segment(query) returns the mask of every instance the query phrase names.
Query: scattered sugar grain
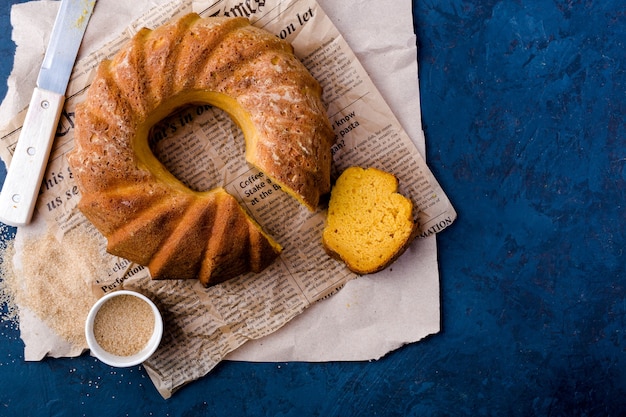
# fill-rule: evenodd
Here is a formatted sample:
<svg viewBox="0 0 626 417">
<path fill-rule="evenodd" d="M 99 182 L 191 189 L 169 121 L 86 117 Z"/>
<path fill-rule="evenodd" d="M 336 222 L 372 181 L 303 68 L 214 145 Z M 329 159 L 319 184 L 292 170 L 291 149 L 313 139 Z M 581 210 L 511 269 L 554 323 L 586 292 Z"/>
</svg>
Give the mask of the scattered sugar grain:
<svg viewBox="0 0 626 417">
<path fill-rule="evenodd" d="M 14 240 L 2 241 L 0 244 L 0 277 L 0 303 L 4 308 L 1 314 L 1 319 L 16 325 L 19 323 L 19 313 L 15 295 L 15 289 L 17 280 L 12 265 L 12 261 L 15 251 Z"/>
<path fill-rule="evenodd" d="M 12 302 L 12 309 L 16 306 L 28 308 L 59 336 L 75 346 L 87 346 L 84 334 L 84 324 L 90 308 L 98 300 L 89 285 L 105 272 L 107 268 L 105 261 L 100 252 L 98 239 L 83 229 L 77 228 L 68 232 L 60 243 L 51 232 L 41 236 L 25 238 L 23 250 L 20 252 L 22 269 L 15 271 L 12 260 L 16 250 L 12 245 L 4 254 L 2 269 L 4 288 Z"/>
<path fill-rule="evenodd" d="M 110 299 L 101 306 L 94 320 L 94 331 L 95 339 L 102 348 L 108 352 L 120 356 L 130 356 L 139 352 L 146 346 L 153 333 L 155 321 L 151 306 L 143 300 L 132 295 L 124 294 Z"/>
</svg>

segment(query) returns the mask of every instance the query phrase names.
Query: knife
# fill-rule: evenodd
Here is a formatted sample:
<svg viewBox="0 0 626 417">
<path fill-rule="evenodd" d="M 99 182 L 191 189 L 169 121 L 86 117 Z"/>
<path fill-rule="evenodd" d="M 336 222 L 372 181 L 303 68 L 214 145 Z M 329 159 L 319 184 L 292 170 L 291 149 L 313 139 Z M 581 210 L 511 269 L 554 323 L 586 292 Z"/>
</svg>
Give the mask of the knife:
<svg viewBox="0 0 626 417">
<path fill-rule="evenodd" d="M 20 226 L 30 223 L 47 164 L 64 103 L 67 86 L 86 27 L 92 13 L 96 0 L 62 0 L 60 5 L 52 31 L 48 48 L 38 75 L 37 84 L 34 90 L 6 178 L 0 193 L 0 221 L 11 226 Z"/>
</svg>

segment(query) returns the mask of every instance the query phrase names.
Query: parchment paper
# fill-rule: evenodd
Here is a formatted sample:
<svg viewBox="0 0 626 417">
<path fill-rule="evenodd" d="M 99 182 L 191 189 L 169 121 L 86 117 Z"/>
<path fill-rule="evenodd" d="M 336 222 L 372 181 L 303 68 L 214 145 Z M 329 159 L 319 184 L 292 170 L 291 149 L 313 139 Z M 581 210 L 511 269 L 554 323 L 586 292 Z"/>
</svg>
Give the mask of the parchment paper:
<svg viewBox="0 0 626 417">
<path fill-rule="evenodd" d="M 256 341 L 248 342 L 228 357 L 238 360 L 287 361 L 367 360 L 375 359 L 404 344 L 414 342 L 439 331 L 439 288 L 435 236 L 417 240 L 399 261 L 386 271 L 350 281 L 339 293 L 312 306 L 277 332 Z M 352 48 L 422 154 L 425 146 L 421 129 L 415 39 L 412 29 L 410 1 L 392 2 L 385 5 L 371 1 L 352 3 L 319 1 Z M 43 1 L 17 5 L 12 10 L 13 37 L 18 46 L 14 70 L 9 81 L 9 92 L 0 109 L 0 124 L 9 121 L 28 103 L 58 3 Z M 85 56 L 121 31 L 135 18 L 162 1 L 137 1 L 122 5 L 112 0 L 98 0 L 80 55 Z"/>
</svg>

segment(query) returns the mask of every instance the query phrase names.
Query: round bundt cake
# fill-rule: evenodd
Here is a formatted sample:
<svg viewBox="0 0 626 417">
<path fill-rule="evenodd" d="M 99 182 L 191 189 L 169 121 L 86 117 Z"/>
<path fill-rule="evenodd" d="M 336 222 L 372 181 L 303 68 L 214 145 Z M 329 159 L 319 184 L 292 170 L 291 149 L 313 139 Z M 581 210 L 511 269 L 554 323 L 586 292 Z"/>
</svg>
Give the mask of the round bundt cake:
<svg viewBox="0 0 626 417">
<path fill-rule="evenodd" d="M 102 62 L 83 102 L 76 109 L 75 147 L 67 157 L 81 193 L 78 208 L 108 240 L 107 251 L 148 267 L 153 278 L 198 278 L 206 287 L 249 271 L 260 272 L 277 257 L 282 248 L 251 219 L 235 199 L 222 188 L 199 192 L 191 190 L 174 177 L 152 153 L 148 143 L 148 134 L 151 127 L 178 108 L 193 103 L 211 104 L 226 111 L 242 129 L 245 139 L 247 161 L 265 173 L 285 191 L 313 211 L 318 204 L 320 196 L 330 191 L 330 152 L 334 135 L 321 100 L 321 87 L 294 55 L 291 45 L 264 30 L 253 27 L 246 18 L 202 18 L 196 14 L 189 14 L 153 30 L 143 29 L 111 59 Z"/>
</svg>

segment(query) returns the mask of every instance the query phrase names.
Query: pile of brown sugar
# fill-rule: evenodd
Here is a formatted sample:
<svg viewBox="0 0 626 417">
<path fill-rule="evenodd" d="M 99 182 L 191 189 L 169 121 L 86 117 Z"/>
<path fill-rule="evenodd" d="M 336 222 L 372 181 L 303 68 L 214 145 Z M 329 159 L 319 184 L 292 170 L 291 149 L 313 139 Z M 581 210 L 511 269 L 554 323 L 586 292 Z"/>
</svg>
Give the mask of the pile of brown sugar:
<svg viewBox="0 0 626 417">
<path fill-rule="evenodd" d="M 101 306 L 94 319 L 94 336 L 99 345 L 108 352 L 120 356 L 130 356 L 140 352 L 148 343 L 154 331 L 155 319 L 151 306 L 143 300 L 132 295 L 123 294 L 110 299 Z"/>
<path fill-rule="evenodd" d="M 0 249 L 2 280 L 0 286 L 2 293 L 2 301 L 6 303 L 9 318 L 16 319 L 18 309 L 28 308 L 56 334 L 73 345 L 87 347 L 84 332 L 84 326 L 87 315 L 91 307 L 99 297 L 92 291 L 90 283 L 95 282 L 98 276 L 106 272 L 106 263 L 100 251 L 97 238 L 79 227 L 66 233 L 61 242 L 52 233 L 24 238 L 24 245 L 20 260 L 21 268 L 17 271 L 12 261 L 15 251 L 13 240 Z"/>
</svg>

